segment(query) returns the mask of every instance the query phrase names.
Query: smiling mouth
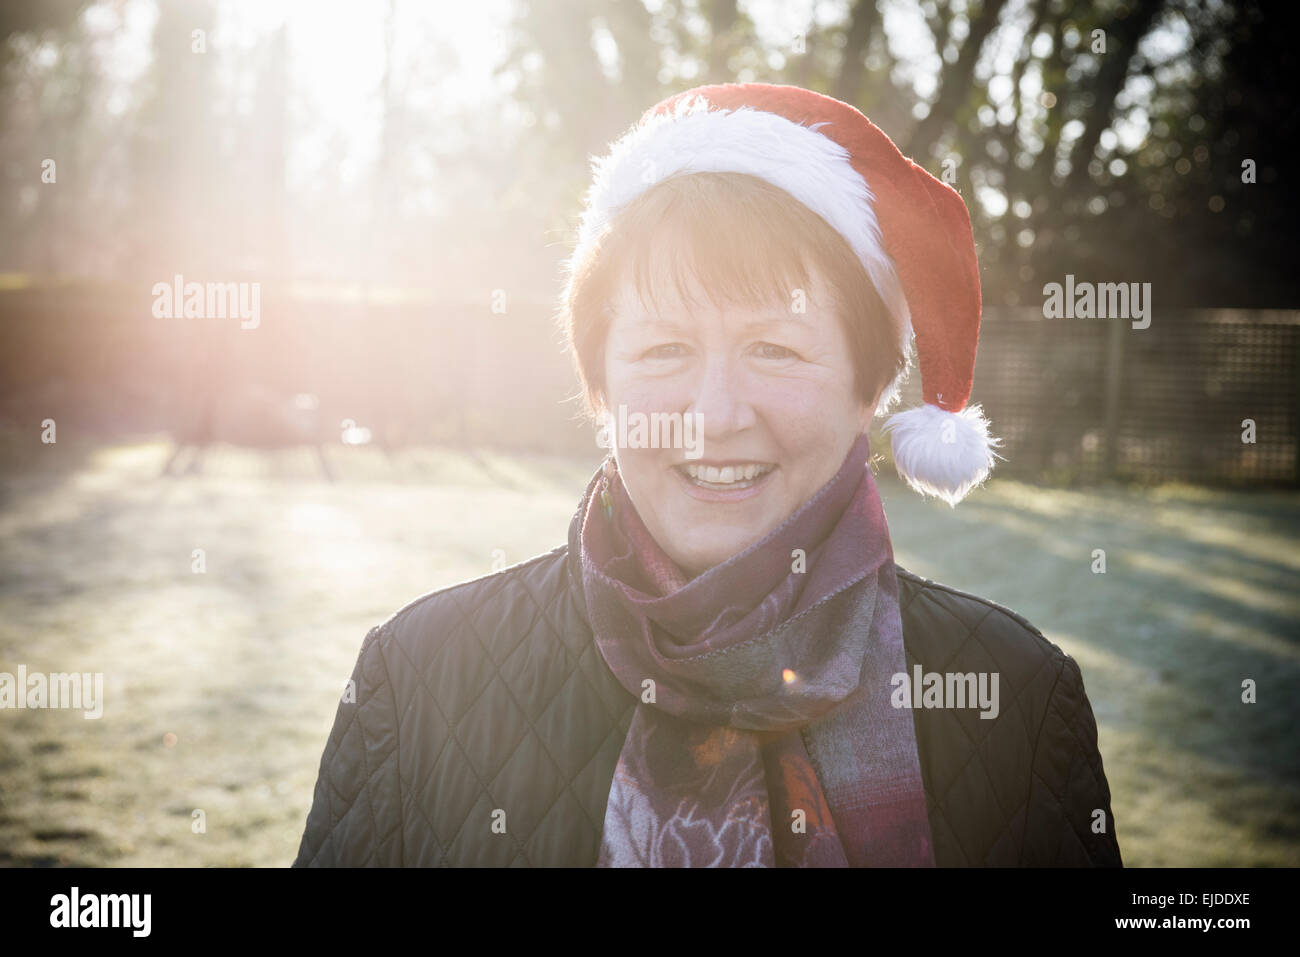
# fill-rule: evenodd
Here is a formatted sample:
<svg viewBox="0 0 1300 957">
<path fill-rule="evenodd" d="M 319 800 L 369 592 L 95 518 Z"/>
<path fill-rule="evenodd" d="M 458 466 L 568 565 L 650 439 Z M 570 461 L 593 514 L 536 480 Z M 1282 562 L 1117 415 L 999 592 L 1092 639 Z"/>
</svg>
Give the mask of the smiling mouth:
<svg viewBox="0 0 1300 957">
<path fill-rule="evenodd" d="M 752 487 L 777 467 L 773 464 L 753 462 L 720 466 L 708 466 L 690 463 L 675 466 L 676 470 L 692 484 L 700 488 L 721 491 L 734 491 Z"/>
</svg>

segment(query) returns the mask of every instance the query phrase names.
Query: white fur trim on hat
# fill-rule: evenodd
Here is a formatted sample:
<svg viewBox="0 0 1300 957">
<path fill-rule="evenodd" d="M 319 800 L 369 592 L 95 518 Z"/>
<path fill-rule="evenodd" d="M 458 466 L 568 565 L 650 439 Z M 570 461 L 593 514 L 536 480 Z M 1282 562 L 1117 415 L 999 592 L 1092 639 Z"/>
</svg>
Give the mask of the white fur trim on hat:
<svg viewBox="0 0 1300 957">
<path fill-rule="evenodd" d="M 989 424 L 978 405 L 968 407 L 959 412 L 949 412 L 929 403 L 892 415 L 883 428 L 890 434 L 894 460 L 898 472 L 912 488 L 924 495 L 933 495 L 954 506 L 972 489 L 984 481 L 999 456 L 993 450 L 1001 441 L 989 436 Z"/>
<path fill-rule="evenodd" d="M 778 114 L 744 107 L 729 111 L 711 109 L 706 99 L 695 95 L 676 104 L 672 112 L 651 116 L 615 142 L 605 157 L 592 160 L 593 177 L 579 231 L 574 261 L 591 245 L 619 210 L 646 190 L 673 175 L 688 172 L 736 172 L 750 174 L 783 189 L 820 216 L 845 239 L 861 261 L 886 306 L 900 323 L 902 352 L 907 356 L 912 332 L 909 310 L 893 262 L 884 248 L 869 186 L 851 163 L 848 151 L 830 138 L 814 131 L 820 124 L 805 127 Z"/>
</svg>

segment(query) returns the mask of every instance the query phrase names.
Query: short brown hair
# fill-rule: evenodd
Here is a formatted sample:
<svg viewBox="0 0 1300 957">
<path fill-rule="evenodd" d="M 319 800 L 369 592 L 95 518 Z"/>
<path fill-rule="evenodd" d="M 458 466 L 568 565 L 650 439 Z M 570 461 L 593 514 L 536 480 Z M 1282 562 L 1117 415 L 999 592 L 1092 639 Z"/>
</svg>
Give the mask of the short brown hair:
<svg viewBox="0 0 1300 957">
<path fill-rule="evenodd" d="M 678 297 L 688 302 L 687 272 L 693 273 L 714 305 L 742 304 L 758 308 L 776 302 L 789 302 L 795 289 L 809 289 L 811 262 L 825 278 L 852 349 L 858 394 L 868 404 L 906 369 L 899 323 L 889 312 L 861 262 L 844 238 L 818 215 L 783 190 L 753 175 L 729 172 L 699 172 L 674 175 L 641 194 L 621 210 L 597 241 L 569 264 L 569 283 L 558 317 L 575 362 L 589 413 L 594 413 L 604 397 L 604 346 L 614 299 L 624 278 L 631 275 L 642 304 L 657 303 L 652 267 L 658 254 L 666 254 Z"/>
</svg>

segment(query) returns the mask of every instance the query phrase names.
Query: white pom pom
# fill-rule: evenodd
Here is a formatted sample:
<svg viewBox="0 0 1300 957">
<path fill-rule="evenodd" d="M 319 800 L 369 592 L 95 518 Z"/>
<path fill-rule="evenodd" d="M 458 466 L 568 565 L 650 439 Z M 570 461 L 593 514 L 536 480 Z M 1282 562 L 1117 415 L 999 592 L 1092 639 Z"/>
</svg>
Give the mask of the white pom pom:
<svg viewBox="0 0 1300 957">
<path fill-rule="evenodd" d="M 989 424 L 978 405 L 955 413 L 928 404 L 891 415 L 883 429 L 890 434 L 894 460 L 900 476 L 914 489 L 924 495 L 933 495 L 955 506 L 968 492 L 986 479 L 998 456 L 993 450 L 1001 441 L 989 436 Z"/>
</svg>

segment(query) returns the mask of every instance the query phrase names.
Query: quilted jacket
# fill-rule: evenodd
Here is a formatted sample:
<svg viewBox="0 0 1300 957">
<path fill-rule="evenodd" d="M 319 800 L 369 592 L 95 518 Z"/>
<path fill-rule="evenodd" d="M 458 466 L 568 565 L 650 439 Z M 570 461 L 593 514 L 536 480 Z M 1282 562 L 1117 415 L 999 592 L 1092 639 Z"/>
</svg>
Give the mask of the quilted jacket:
<svg viewBox="0 0 1300 957">
<path fill-rule="evenodd" d="M 592 866 L 597 860 L 607 795 L 637 699 L 620 685 L 602 660 L 587 621 L 577 555 L 583 498 L 564 545 L 519 565 L 418 598 L 367 634 L 324 750 L 296 866 Z M 1021 617 L 1000 606 L 897 569 L 908 672 L 998 672 L 1001 712 L 991 721 L 970 710 L 916 708 L 912 713 L 936 861 L 939 866 L 1122 866 L 1094 718 L 1077 664 Z"/>
</svg>

